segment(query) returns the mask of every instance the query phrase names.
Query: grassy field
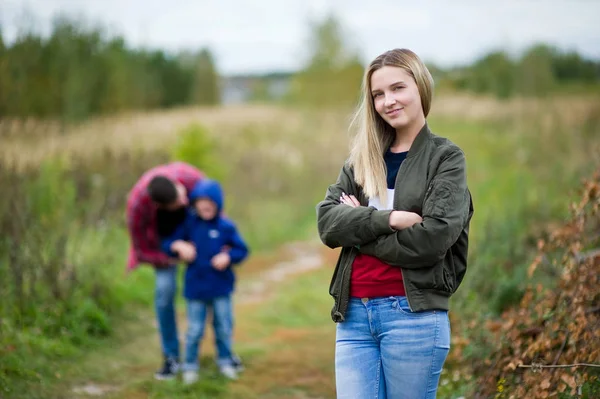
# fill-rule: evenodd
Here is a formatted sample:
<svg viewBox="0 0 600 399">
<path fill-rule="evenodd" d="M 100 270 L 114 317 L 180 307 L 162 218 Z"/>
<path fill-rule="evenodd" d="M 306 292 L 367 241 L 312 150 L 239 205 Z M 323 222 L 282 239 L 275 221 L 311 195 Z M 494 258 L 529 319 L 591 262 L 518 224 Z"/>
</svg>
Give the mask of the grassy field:
<svg viewBox="0 0 600 399">
<path fill-rule="evenodd" d="M 60 275 L 78 275 L 73 305 L 59 315 L 41 311 L 32 319 L 5 317 L 0 335 L 0 397 L 31 398 L 92 397 L 84 391 L 90 383 L 106 397 L 123 398 L 329 398 L 334 396 L 333 363 L 334 324 L 329 319 L 330 300 L 327 289 L 336 254 L 315 245 L 315 205 L 335 178 L 347 154 L 349 113 L 313 112 L 269 106 L 248 106 L 208 109 L 184 109 L 99 119 L 64 130 L 48 122 L 1 122 L 0 166 L 10 172 L 16 188 L 28 177 L 52 184 L 32 186 L 35 193 L 53 187 L 58 194 L 72 189 L 85 200 L 54 203 L 50 221 L 62 222 L 73 206 L 95 222 L 84 224 L 76 214 L 65 224 L 66 256 L 70 264 L 54 266 Z M 600 99 L 596 97 L 501 101 L 461 96 L 436 99 L 429 124 L 433 131 L 460 144 L 467 156 L 469 181 L 475 204 L 469 270 L 464 285 L 453 299 L 452 327 L 461 333 L 452 337 L 457 356 L 451 358 L 442 380 L 440 398 L 456 398 L 471 390 L 468 363 L 485 357 L 484 331 L 470 328 L 469 324 L 493 318 L 519 299 L 526 282 L 525 271 L 535 242 L 545 226 L 563 218 L 581 178 L 600 166 Z M 211 166 L 222 172 L 227 195 L 226 208 L 254 249 L 252 260 L 242 268 L 236 330 L 239 353 L 247 360 L 248 369 L 241 380 L 230 384 L 218 378 L 210 360 L 210 345 L 205 346 L 206 379 L 191 388 L 153 382 L 152 375 L 159 361 L 158 343 L 151 311 L 152 275 L 148 267 L 123 278 L 127 242 L 122 219 L 124 193 L 145 167 L 172 157 L 181 130 L 192 123 L 201 123 L 215 143 Z M 308 241 L 299 253 L 321 255 L 321 266 L 280 277 L 281 270 L 294 269 L 294 250 L 285 249 L 288 242 Z M 90 312 L 93 323 L 104 322 L 107 330 L 93 337 L 72 333 Z M 35 172 L 40 166 L 62 157 L 66 175 Z M 38 224 L 35 231 L 40 236 L 56 233 L 56 223 Z M 52 296 L 38 295 L 32 299 L 51 301 L 40 309 L 54 309 Z M 46 269 L 31 269 L 31 276 L 44 275 Z M 97 209 L 102 218 L 89 215 L 89 209 Z M 35 286 L 44 287 L 42 279 L 34 279 Z M 71 319 L 75 325 L 59 326 Z M 41 210 L 41 221 L 49 217 Z"/>
<path fill-rule="evenodd" d="M 334 140 L 335 148 L 344 152 L 348 136 L 346 132 L 350 114 L 324 110 L 317 114 L 304 112 L 298 109 L 264 105 L 234 105 L 223 107 L 195 108 L 181 108 L 165 111 L 133 113 L 101 118 L 66 127 L 58 123 L 33 120 L 22 121 L 10 120 L 0 120 L 0 137 L 2 141 L 0 157 L 3 163 L 13 163 L 21 167 L 39 164 L 44 159 L 67 155 L 77 158 L 94 156 L 101 152 L 106 151 L 116 154 L 160 149 L 173 144 L 175 133 L 192 123 L 200 123 L 208 127 L 211 133 L 220 138 L 232 136 L 246 132 L 246 126 L 258 127 L 264 133 L 270 129 L 283 132 L 301 131 L 307 142 L 311 142 L 320 154 L 331 148 L 322 146 Z M 546 100 L 519 98 L 501 101 L 486 97 L 475 97 L 464 94 L 435 98 L 431 117 L 458 121 L 481 122 L 487 125 L 491 122 L 512 122 L 522 125 L 530 123 L 547 131 L 556 120 L 566 126 L 576 126 L 598 111 L 600 107 L 598 95 L 550 98 Z M 284 137 L 272 138 L 277 142 L 289 143 Z M 528 132 L 534 135 L 538 132 Z"/>
<path fill-rule="evenodd" d="M 128 318 L 115 325 L 115 334 L 104 343 L 96 342 L 87 353 L 67 361 L 59 359 L 54 360 L 55 372 L 44 379 L 46 385 L 32 384 L 26 386 L 27 392 L 16 392 L 14 397 L 33 398 L 45 398 L 86 397 L 95 392 L 109 398 L 301 398 L 305 397 L 326 398 L 334 397 L 332 358 L 333 354 L 334 325 L 328 317 L 329 298 L 325 295 L 331 268 L 322 266 L 333 262 L 337 252 L 326 250 L 315 241 L 290 244 L 269 255 L 255 257 L 240 269 L 238 293 L 236 297 L 236 349 L 244 360 L 247 368 L 240 380 L 231 383 L 219 377 L 213 362 L 214 350 L 212 342 L 212 331 L 208 331 L 201 348 L 202 380 L 193 386 L 185 387 L 179 381 L 163 382 L 154 381 L 152 376 L 158 365 L 160 351 L 154 319 L 149 308 L 135 308 L 128 314 Z M 180 305 L 179 318 L 182 333 L 185 327 L 184 309 Z M 149 275 L 149 269 L 143 269 L 140 274 Z"/>
</svg>

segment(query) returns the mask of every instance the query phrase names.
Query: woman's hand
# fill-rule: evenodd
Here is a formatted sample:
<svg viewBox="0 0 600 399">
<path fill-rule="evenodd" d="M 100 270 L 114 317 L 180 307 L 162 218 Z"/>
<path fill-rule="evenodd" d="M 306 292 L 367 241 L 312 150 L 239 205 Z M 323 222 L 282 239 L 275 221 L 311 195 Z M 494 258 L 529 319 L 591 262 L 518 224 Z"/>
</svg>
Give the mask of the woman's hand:
<svg viewBox="0 0 600 399">
<path fill-rule="evenodd" d="M 413 212 L 401 211 L 391 211 L 389 219 L 389 225 L 396 230 L 401 230 L 422 222 L 423 220 L 421 216 Z"/>
<path fill-rule="evenodd" d="M 341 195 L 340 200 L 341 204 L 344 204 L 350 206 L 354 208 L 361 206 L 359 201 L 358 201 L 354 195 L 346 195 L 348 194 L 342 192 L 342 197 Z"/>
<path fill-rule="evenodd" d="M 422 217 L 416 213 L 412 212 L 404 211 L 392 211 L 390 215 L 389 221 L 389 225 L 396 230 L 401 230 L 412 226 L 423 221 Z M 340 198 L 340 203 L 346 205 L 350 206 L 354 208 L 361 206 L 359 202 L 354 195 L 349 195 L 343 192 Z"/>
</svg>

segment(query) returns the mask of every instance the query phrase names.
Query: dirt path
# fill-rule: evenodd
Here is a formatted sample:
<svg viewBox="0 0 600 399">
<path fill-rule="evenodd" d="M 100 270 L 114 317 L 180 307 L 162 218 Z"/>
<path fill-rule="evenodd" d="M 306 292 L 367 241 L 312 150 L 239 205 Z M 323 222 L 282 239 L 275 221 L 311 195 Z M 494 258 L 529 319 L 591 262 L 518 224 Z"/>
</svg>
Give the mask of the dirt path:
<svg viewBox="0 0 600 399">
<path fill-rule="evenodd" d="M 240 283 L 237 294 L 238 301 L 243 304 L 263 302 L 270 291 L 269 288 L 275 283 L 279 282 L 292 275 L 308 272 L 321 267 L 323 263 L 322 244 L 313 242 L 296 242 L 288 244 L 282 248 L 283 252 L 287 254 L 279 261 L 269 266 L 263 271 L 246 283 Z"/>
<path fill-rule="evenodd" d="M 260 304 L 269 298 L 274 291 L 272 288 L 279 282 L 292 276 L 309 272 L 318 269 L 326 264 L 327 251 L 319 241 L 308 241 L 306 242 L 296 242 L 287 244 L 268 257 L 253 259 L 244 271 L 240 271 L 239 275 L 237 291 L 235 295 L 237 306 Z M 118 395 L 129 379 L 123 378 L 124 383 L 108 383 L 99 382 L 100 379 L 91 379 L 83 383 L 72 384 L 69 390 L 69 397 L 75 398 L 104 397 Z M 107 362 L 123 356 L 121 352 L 126 353 L 134 348 L 151 348 L 156 346 L 156 323 L 153 314 L 150 314 L 148 323 L 153 327 L 152 332 L 138 336 L 133 341 L 127 342 L 127 348 L 115 347 L 101 357 Z M 110 367 L 117 368 L 119 364 L 96 364 L 96 368 Z M 179 334 L 183 335 L 185 328 L 184 323 L 179 323 Z M 98 361 L 92 357 L 83 361 L 85 363 L 94 363 Z"/>
</svg>

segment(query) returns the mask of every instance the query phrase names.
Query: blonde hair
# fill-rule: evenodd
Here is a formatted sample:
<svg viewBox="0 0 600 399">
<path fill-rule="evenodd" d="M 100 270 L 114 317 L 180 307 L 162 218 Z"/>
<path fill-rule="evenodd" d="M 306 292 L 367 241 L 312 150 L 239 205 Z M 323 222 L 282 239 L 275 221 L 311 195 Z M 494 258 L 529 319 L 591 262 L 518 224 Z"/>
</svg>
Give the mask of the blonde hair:
<svg viewBox="0 0 600 399">
<path fill-rule="evenodd" d="M 387 191 L 386 168 L 383 156 L 385 152 L 392 143 L 395 137 L 395 129 L 382 119 L 380 115 L 376 112 L 371 92 L 371 76 L 377 70 L 385 66 L 390 66 L 402 68 L 414 79 L 419 91 L 424 116 L 427 117 L 430 109 L 433 93 L 433 80 L 430 73 L 425 65 L 415 53 L 407 49 L 393 49 L 382 54 L 373 60 L 365 72 L 363 77 L 361 101 L 352 120 L 351 127 L 356 131 L 349 157 L 350 164 L 353 168 L 355 181 L 362 187 L 368 198 L 379 197 L 382 203 L 387 203 Z"/>
</svg>

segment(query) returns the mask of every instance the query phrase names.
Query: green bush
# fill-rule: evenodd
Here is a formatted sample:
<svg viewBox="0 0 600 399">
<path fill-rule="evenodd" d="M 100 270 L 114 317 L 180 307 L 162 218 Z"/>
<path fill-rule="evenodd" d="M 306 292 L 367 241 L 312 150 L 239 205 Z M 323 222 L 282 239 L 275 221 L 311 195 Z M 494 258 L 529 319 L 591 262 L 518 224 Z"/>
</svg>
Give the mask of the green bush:
<svg viewBox="0 0 600 399">
<path fill-rule="evenodd" d="M 80 303 L 79 303 L 73 316 L 74 319 L 78 320 L 79 328 L 89 335 L 102 336 L 109 334 L 111 330 L 110 322 L 106 312 L 99 307 L 92 299 L 86 299 Z"/>
<path fill-rule="evenodd" d="M 183 129 L 178 133 L 176 142 L 172 148 L 171 153 L 171 157 L 173 160 L 186 162 L 197 167 L 205 173 L 210 178 L 222 181 L 226 178 L 227 174 L 226 163 L 217 154 L 217 141 L 211 137 L 207 128 L 199 124 L 192 124 Z"/>
<path fill-rule="evenodd" d="M 66 356 L 81 353 L 81 349 L 112 333 L 112 319 L 122 314 L 126 306 L 135 303 L 149 303 L 151 296 L 148 292 L 151 274 L 146 272 L 139 273 L 126 280 L 121 277 L 125 271 L 128 241 L 122 227 L 124 223 L 123 211 L 127 192 L 143 172 L 167 158 L 161 153 L 129 154 L 117 157 L 113 154 L 105 153 L 91 159 L 68 162 L 58 159 L 42 163 L 37 170 L 21 170 L 0 162 L 0 186 L 11 188 L 8 195 L 0 197 L 0 275 L 0 359 L 0 397 L 6 394 L 11 398 L 15 392 L 26 392 L 44 376 L 53 376 L 55 362 Z"/>
</svg>

